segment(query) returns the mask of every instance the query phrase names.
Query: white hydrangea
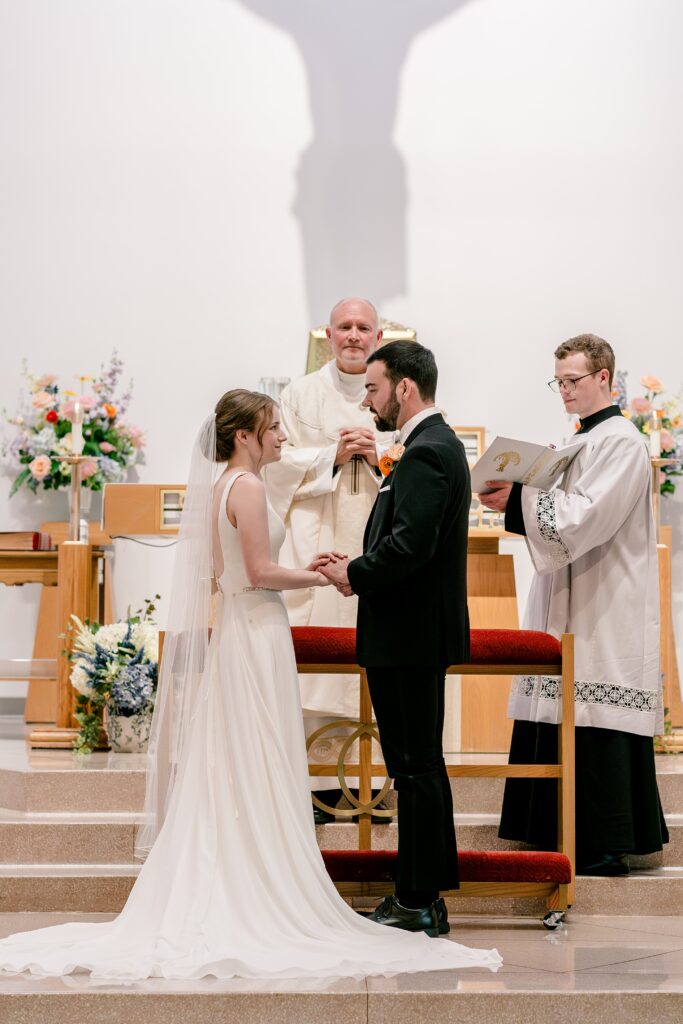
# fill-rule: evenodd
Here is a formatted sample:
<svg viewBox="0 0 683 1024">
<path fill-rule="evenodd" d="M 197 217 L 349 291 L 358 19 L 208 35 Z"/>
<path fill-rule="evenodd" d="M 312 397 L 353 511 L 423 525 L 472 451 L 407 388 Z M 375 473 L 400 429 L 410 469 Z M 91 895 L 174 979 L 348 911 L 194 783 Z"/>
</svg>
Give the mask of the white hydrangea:
<svg viewBox="0 0 683 1024">
<path fill-rule="evenodd" d="M 71 683 L 75 689 L 85 697 L 91 697 L 93 690 L 90 677 L 82 662 L 76 661 L 73 666 L 70 676 Z"/>
<path fill-rule="evenodd" d="M 115 651 L 120 643 L 126 635 L 128 627 L 127 622 L 119 622 L 103 626 L 99 630 L 95 635 L 94 640 L 104 649 L 110 651 Z"/>
<path fill-rule="evenodd" d="M 53 427 L 50 425 L 42 428 L 39 432 L 35 433 L 31 439 L 31 444 L 32 450 L 36 455 L 41 454 L 49 454 L 55 449 L 56 437 Z"/>
<path fill-rule="evenodd" d="M 158 629 L 153 623 L 144 621 L 133 627 L 132 635 L 132 639 L 137 649 L 143 648 L 146 659 L 157 664 L 159 654 Z"/>
</svg>

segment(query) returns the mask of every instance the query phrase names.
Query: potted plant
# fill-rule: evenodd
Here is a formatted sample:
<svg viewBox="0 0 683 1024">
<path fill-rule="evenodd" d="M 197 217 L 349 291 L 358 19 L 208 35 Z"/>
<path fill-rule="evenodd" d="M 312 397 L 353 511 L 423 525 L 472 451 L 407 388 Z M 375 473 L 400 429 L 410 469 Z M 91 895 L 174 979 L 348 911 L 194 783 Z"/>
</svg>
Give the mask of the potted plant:
<svg viewBox="0 0 683 1024">
<path fill-rule="evenodd" d="M 77 693 L 75 717 L 81 728 L 73 746 L 77 753 L 88 754 L 100 744 L 102 727 L 106 733 L 111 749 L 118 752 L 140 753 L 147 749 L 158 676 L 158 630 L 153 620 L 155 604 L 146 598 L 144 608 L 121 621 L 105 625 L 72 616 L 73 623 L 69 628 L 74 636 L 69 658 L 72 663 L 70 681 Z"/>
</svg>

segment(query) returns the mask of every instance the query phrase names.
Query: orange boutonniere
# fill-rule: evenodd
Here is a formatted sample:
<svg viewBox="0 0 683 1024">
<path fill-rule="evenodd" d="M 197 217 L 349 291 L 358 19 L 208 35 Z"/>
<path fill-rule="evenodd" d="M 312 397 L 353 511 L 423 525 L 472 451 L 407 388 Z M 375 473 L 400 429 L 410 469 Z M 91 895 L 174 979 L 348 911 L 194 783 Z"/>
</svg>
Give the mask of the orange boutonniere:
<svg viewBox="0 0 683 1024">
<path fill-rule="evenodd" d="M 379 469 L 384 477 L 387 477 L 392 471 L 404 453 L 404 446 L 396 444 L 389 447 L 386 451 L 380 458 L 378 462 Z"/>
</svg>

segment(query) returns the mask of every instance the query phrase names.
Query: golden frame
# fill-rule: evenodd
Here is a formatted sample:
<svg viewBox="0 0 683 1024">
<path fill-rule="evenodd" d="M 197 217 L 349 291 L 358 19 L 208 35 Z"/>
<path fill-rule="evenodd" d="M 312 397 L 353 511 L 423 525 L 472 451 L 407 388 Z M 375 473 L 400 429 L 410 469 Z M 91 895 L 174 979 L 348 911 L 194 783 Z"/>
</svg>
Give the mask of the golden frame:
<svg viewBox="0 0 683 1024">
<path fill-rule="evenodd" d="M 171 488 L 161 488 L 159 494 L 159 533 L 179 533 L 180 518 L 185 500 L 186 486 Z M 169 512 L 173 518 L 169 518 Z"/>
<path fill-rule="evenodd" d="M 312 329 L 309 334 L 306 367 L 306 375 L 318 370 L 333 358 L 331 344 L 326 333 L 326 326 L 323 325 Z M 381 319 L 380 324 L 383 334 L 378 347 L 388 342 L 398 340 L 417 341 L 417 333 L 415 329 L 407 327 L 392 321 Z"/>
</svg>

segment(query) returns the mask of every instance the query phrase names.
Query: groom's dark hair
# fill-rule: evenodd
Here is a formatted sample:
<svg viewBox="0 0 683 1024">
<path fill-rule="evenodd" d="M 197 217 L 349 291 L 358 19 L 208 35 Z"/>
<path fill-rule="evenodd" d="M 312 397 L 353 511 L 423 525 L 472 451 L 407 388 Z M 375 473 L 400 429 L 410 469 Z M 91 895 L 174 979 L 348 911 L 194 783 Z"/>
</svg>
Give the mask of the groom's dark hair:
<svg viewBox="0 0 683 1024">
<path fill-rule="evenodd" d="M 436 393 L 438 371 L 434 356 L 430 350 L 416 342 L 397 340 L 383 345 L 369 356 L 367 363 L 382 361 L 386 368 L 385 373 L 394 386 L 404 378 L 414 381 L 421 397 L 424 401 L 434 400 Z"/>
</svg>

